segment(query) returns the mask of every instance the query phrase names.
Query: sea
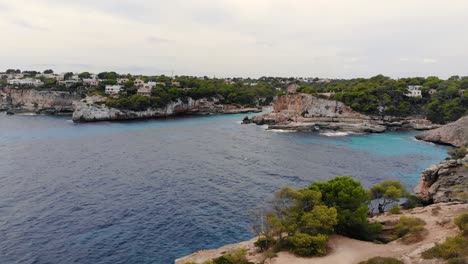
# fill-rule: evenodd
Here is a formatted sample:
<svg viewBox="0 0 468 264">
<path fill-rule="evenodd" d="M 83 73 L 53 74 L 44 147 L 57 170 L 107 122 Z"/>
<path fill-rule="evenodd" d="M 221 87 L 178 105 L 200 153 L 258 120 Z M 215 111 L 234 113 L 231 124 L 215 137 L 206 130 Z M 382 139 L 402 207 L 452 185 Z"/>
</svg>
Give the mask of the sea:
<svg viewBox="0 0 468 264">
<path fill-rule="evenodd" d="M 97 264 L 120 263 L 173 263 L 175 259 L 199 250 L 215 248 L 249 239 L 254 236 L 251 230 L 251 211 L 268 203 L 275 191 L 284 186 L 303 188 L 315 181 L 325 181 L 339 175 L 349 175 L 360 181 L 366 188 L 386 179 L 399 179 L 410 191 L 416 185 L 423 169 L 446 158 L 448 147 L 420 141 L 414 138 L 415 132 L 391 132 L 379 134 L 352 134 L 327 131 L 315 132 L 295 132 L 268 130 L 263 126 L 240 124 L 246 114 L 175 117 L 164 119 L 128 122 L 107 122 L 76 124 L 67 117 L 20 115 L 8 116 L 0 113 L 0 263 L 50 264 L 61 263 L 90 263 Z"/>
</svg>

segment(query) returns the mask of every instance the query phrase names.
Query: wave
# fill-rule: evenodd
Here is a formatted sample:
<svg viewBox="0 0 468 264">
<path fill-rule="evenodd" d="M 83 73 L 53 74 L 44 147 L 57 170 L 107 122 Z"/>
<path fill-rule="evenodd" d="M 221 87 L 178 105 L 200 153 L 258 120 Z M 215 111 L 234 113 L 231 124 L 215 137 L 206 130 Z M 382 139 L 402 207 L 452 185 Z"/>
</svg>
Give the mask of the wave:
<svg viewBox="0 0 468 264">
<path fill-rule="evenodd" d="M 291 130 L 279 129 L 267 129 L 267 131 L 275 132 L 280 133 L 287 133 L 296 132 L 295 130 Z"/>
<path fill-rule="evenodd" d="M 356 134 L 352 132 L 345 132 L 329 131 L 323 131 L 325 132 L 320 132 L 320 135 L 322 135 L 330 137 L 349 136 L 348 135 Z"/>
</svg>

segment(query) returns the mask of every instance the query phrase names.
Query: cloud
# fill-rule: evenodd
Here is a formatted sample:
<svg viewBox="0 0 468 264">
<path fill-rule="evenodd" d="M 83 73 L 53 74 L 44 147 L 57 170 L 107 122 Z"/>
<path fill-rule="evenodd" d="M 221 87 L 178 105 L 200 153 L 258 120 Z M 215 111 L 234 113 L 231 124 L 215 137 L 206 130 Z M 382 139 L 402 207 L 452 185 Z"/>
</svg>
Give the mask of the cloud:
<svg viewBox="0 0 468 264">
<path fill-rule="evenodd" d="M 157 43 L 169 43 L 174 42 L 174 40 L 166 39 L 167 38 L 153 37 L 146 37 L 145 39 L 146 41 L 154 44 Z"/>
<path fill-rule="evenodd" d="M 27 21 L 18 19 L 19 20 L 16 20 L 12 21 L 12 24 L 20 27 L 24 29 L 33 30 L 38 30 L 42 31 L 47 30 L 46 28 L 39 26 L 33 24 Z"/>
<path fill-rule="evenodd" d="M 436 59 L 428 58 L 424 58 L 423 61 L 423 63 L 428 64 L 436 63 L 437 61 Z"/>
<path fill-rule="evenodd" d="M 468 2 L 464 0 L 452 0 L 450 5 L 437 0 L 398 0 L 379 2 L 372 0 L 335 0 L 319 1 L 297 0 L 175 0 L 167 1 L 133 0 L 16 0 L 0 5 L 0 13 L 5 5 L 7 9 L 0 17 L 0 26 L 3 34 L 8 36 L 9 42 L 0 42 L 0 68 L 15 66 L 41 64 L 54 65 L 64 72 L 75 65 L 89 66 L 90 71 L 117 69 L 152 74 L 169 69 L 176 71 L 179 75 L 188 74 L 226 76 L 256 76 L 269 75 L 292 76 L 320 76 L 341 78 L 366 77 L 380 73 L 396 77 L 411 74 L 449 76 L 455 74 L 464 75 L 463 69 L 468 68 L 468 35 L 460 33 L 459 27 L 468 23 L 464 10 L 468 10 Z M 431 67 L 421 67 L 422 63 L 431 64 Z"/>
</svg>

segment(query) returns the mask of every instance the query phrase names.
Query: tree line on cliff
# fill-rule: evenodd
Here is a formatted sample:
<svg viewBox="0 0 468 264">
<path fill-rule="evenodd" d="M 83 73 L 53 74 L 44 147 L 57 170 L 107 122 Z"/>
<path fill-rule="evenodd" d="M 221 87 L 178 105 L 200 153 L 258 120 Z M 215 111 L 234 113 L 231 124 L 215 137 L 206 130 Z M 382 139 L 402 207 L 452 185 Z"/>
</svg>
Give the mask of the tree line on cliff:
<svg viewBox="0 0 468 264">
<path fill-rule="evenodd" d="M 417 114 L 425 114 L 427 118 L 433 122 L 443 124 L 449 122 L 454 121 L 468 113 L 468 77 L 453 76 L 445 80 L 440 79 L 434 76 L 424 78 L 420 77 L 395 79 L 380 75 L 367 79 L 362 78 L 346 80 L 333 80 L 329 82 L 314 83 L 313 85 L 303 85 L 298 91 L 313 94 L 319 94 L 325 92 L 333 92 L 332 98 L 341 101 L 355 110 L 367 114 L 378 115 L 407 116 Z M 421 86 L 422 97 L 410 97 L 406 96 L 409 85 L 416 85 Z"/>
</svg>

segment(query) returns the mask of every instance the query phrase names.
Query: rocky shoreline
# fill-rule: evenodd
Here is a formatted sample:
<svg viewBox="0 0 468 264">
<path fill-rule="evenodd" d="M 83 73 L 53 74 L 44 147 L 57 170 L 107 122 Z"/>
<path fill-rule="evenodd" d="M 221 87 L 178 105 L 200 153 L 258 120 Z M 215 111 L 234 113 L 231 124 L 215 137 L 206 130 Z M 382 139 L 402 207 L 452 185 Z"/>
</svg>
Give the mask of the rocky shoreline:
<svg viewBox="0 0 468 264">
<path fill-rule="evenodd" d="M 144 111 L 135 111 L 119 109 L 107 107 L 104 103 L 107 97 L 99 96 L 91 96 L 84 99 L 79 94 L 60 91 L 41 91 L 33 89 L 24 89 L 4 88 L 0 90 L 0 112 L 4 112 L 8 115 L 32 113 L 30 114 L 61 115 L 71 115 L 74 122 L 120 121 L 146 119 L 166 117 L 177 115 L 196 115 L 219 114 L 235 114 L 242 113 L 261 112 L 263 108 L 251 107 L 243 107 L 239 105 L 231 104 L 220 104 L 218 98 L 204 98 L 196 100 L 189 98 L 170 103 L 163 108 L 153 109 L 148 109 Z"/>
<path fill-rule="evenodd" d="M 84 122 L 114 121 L 135 120 L 158 118 L 179 115 L 196 115 L 219 114 L 233 114 L 255 112 L 261 112 L 263 108 L 247 108 L 237 105 L 227 105 L 219 104 L 217 99 L 213 98 L 207 99 L 205 98 L 197 100 L 190 98 L 184 101 L 179 99 L 175 102 L 171 102 L 163 108 L 153 109 L 148 109 L 144 111 L 136 111 L 117 109 L 106 106 L 103 102 L 105 98 L 97 96 L 89 97 L 73 104 L 74 111 L 72 116 L 72 120 L 77 123 Z"/>
<path fill-rule="evenodd" d="M 456 147 L 460 147 L 468 145 L 468 116 L 465 116 L 456 121 L 443 126 L 437 129 L 432 130 L 424 132 L 416 136 L 416 138 L 422 140 L 435 143 L 442 144 L 451 145 Z"/>
<path fill-rule="evenodd" d="M 82 98 L 79 94 L 61 91 L 42 91 L 31 89 L 24 89 L 4 88 L 0 90 L 0 111 L 3 111 L 9 114 L 30 113 L 55 115 L 66 114 L 71 115 L 74 111 L 73 106 L 73 102 L 80 100 Z"/>
<path fill-rule="evenodd" d="M 406 117 L 380 116 L 370 116 L 359 113 L 339 101 L 324 99 L 315 97 L 309 94 L 298 93 L 285 95 L 275 98 L 273 106 L 273 112 L 264 115 L 256 116 L 251 119 L 245 118 L 242 123 L 246 124 L 253 123 L 259 125 L 268 125 L 268 129 L 275 129 L 301 131 L 328 130 L 348 132 L 365 133 L 381 133 L 390 130 L 412 129 L 417 130 L 427 130 L 440 127 L 440 125 L 434 124 L 428 120 L 421 117 Z"/>
</svg>

